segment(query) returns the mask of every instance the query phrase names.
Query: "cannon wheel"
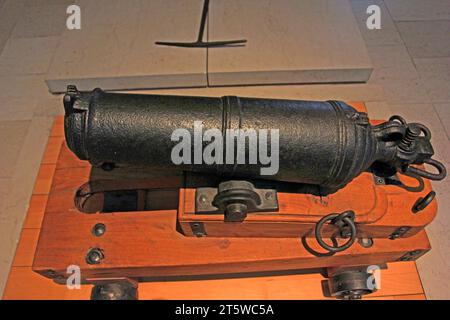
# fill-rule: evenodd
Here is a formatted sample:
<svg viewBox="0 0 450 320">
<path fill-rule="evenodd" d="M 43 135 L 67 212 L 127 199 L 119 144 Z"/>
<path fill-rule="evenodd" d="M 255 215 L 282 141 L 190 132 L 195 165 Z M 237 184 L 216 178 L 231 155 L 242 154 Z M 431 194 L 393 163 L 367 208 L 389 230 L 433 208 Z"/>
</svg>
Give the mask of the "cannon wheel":
<svg viewBox="0 0 450 320">
<path fill-rule="evenodd" d="M 328 279 L 328 284 L 330 295 L 338 299 L 349 300 L 357 300 L 361 299 L 365 295 L 371 294 L 377 290 L 372 284 L 372 274 L 366 272 L 366 271 L 362 269 L 360 270 L 353 270 L 337 272 Z"/>
<path fill-rule="evenodd" d="M 91 292 L 91 300 L 137 300 L 138 298 L 137 287 L 131 283 L 121 282 L 110 282 L 112 283 L 95 284 Z"/>
</svg>

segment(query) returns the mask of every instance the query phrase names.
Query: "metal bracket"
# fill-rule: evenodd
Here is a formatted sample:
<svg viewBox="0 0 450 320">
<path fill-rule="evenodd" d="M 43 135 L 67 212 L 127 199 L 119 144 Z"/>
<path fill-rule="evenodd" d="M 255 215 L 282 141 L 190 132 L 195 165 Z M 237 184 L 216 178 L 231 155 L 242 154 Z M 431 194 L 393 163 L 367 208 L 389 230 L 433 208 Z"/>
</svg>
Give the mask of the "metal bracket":
<svg viewBox="0 0 450 320">
<path fill-rule="evenodd" d="M 202 222 L 192 222 L 191 221 L 190 226 L 194 235 L 198 237 L 202 237 L 207 235 L 205 230 L 204 225 Z"/>
<path fill-rule="evenodd" d="M 218 188 L 196 188 L 196 214 L 214 214 L 223 213 L 225 222 L 242 222 L 246 217 L 248 213 L 278 211 L 278 206 L 277 193 L 275 189 L 256 189 L 253 184 L 247 181 L 227 181 L 219 184 Z"/>
<path fill-rule="evenodd" d="M 425 253 L 425 250 L 417 249 L 419 250 L 415 250 L 408 252 L 398 259 L 397 261 L 413 261 L 417 259 L 424 253 Z"/>
<path fill-rule="evenodd" d="M 395 230 L 389 237 L 390 240 L 394 240 L 402 237 L 412 228 L 408 226 L 404 226 Z"/>
<path fill-rule="evenodd" d="M 400 185 L 401 183 L 401 182 L 397 174 L 392 175 L 387 177 L 378 175 L 374 172 L 372 172 L 373 177 L 375 185 Z"/>
</svg>

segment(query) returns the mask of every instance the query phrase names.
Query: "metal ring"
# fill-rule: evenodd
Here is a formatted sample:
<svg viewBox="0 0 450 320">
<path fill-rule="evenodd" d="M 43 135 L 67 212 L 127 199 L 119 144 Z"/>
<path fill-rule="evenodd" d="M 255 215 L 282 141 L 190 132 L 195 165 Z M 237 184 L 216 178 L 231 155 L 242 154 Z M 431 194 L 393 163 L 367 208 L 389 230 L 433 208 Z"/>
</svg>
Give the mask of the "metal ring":
<svg viewBox="0 0 450 320">
<path fill-rule="evenodd" d="M 414 167 L 409 166 L 405 169 L 405 173 L 406 172 L 412 173 L 424 178 L 431 180 L 439 181 L 444 179 L 445 178 L 447 174 L 446 169 L 444 165 L 438 161 L 433 159 L 427 159 L 423 161 L 423 162 L 430 165 L 434 167 L 438 170 L 438 173 L 433 173 Z"/>
<path fill-rule="evenodd" d="M 437 194 L 433 191 L 431 191 L 424 197 L 419 198 L 414 205 L 413 204 L 412 211 L 413 213 L 417 213 L 425 209 L 434 199 L 436 195 Z"/>
<path fill-rule="evenodd" d="M 420 192 L 424 190 L 425 184 L 422 178 L 416 174 L 415 174 L 411 172 L 402 170 L 404 175 L 415 179 L 418 181 L 419 185 L 414 187 L 415 186 L 409 186 L 405 185 L 402 181 L 400 185 L 398 186 L 410 192 Z"/>
<path fill-rule="evenodd" d="M 325 216 L 319 220 L 315 228 L 315 236 L 317 241 L 322 248 L 330 252 L 334 253 L 343 251 L 347 249 L 352 246 L 356 239 L 356 232 L 357 234 L 356 226 L 353 220 L 354 218 L 354 213 L 351 211 L 347 211 L 340 214 L 332 214 Z M 350 228 L 350 235 L 349 239 L 346 243 L 341 246 L 331 246 L 326 243 L 323 239 L 321 233 L 322 229 L 326 222 L 329 222 L 334 225 L 339 221 L 345 222 L 343 223 Z"/>
<path fill-rule="evenodd" d="M 431 140 L 431 131 L 424 125 L 420 123 L 415 123 L 413 124 L 420 128 L 421 131 L 424 135 L 425 139 L 430 140 Z"/>
<path fill-rule="evenodd" d="M 397 121 L 404 125 L 408 124 L 407 123 L 406 120 L 402 117 L 398 115 L 394 115 L 389 118 L 389 121 Z"/>
</svg>

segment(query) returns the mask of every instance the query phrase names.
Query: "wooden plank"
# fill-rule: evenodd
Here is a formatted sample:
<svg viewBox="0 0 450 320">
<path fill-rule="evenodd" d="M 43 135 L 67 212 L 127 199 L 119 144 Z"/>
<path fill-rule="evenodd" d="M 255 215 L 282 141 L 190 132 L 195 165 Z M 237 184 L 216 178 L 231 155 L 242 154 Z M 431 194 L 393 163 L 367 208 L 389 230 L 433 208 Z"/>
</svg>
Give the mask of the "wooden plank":
<svg viewBox="0 0 450 320">
<path fill-rule="evenodd" d="M 426 295 L 424 294 L 418 294 L 416 295 L 400 295 L 394 296 L 394 300 L 427 300 Z"/>
<path fill-rule="evenodd" d="M 242 223 L 233 224 L 225 223 L 223 214 L 196 214 L 196 188 L 185 188 L 180 190 L 180 199 L 178 211 L 178 220 L 185 236 L 194 236 L 189 223 L 198 222 L 203 223 L 206 234 L 210 237 L 276 237 L 285 238 L 312 235 L 317 221 L 322 217 L 330 213 L 351 210 L 355 212 L 358 225 L 358 232 L 374 238 L 387 238 L 400 227 L 405 226 L 412 227 L 405 236 L 410 236 L 422 230 L 435 218 L 437 211 L 437 202 L 433 201 L 418 215 L 412 214 L 411 209 L 419 197 L 423 197 L 431 191 L 432 187 L 430 181 L 424 181 L 424 191 L 413 193 L 393 185 L 375 185 L 373 175 L 366 172 L 361 174 L 350 182 L 346 187 L 331 195 L 320 197 L 307 194 L 298 194 L 277 192 L 279 210 L 275 212 L 250 213 Z M 410 177 L 403 176 L 399 179 L 407 185 L 414 185 Z M 331 227 L 325 227 L 322 233 L 326 236 L 336 231 Z"/>
<path fill-rule="evenodd" d="M 56 168 L 56 164 L 42 164 L 39 170 L 35 185 L 33 190 L 33 194 L 36 195 L 45 195 L 49 194 L 53 179 L 54 173 Z"/>
<path fill-rule="evenodd" d="M 66 300 L 89 299 L 91 286 L 84 286 L 79 290 L 69 290 L 66 286 L 54 283 L 53 281 L 43 277 L 38 274 L 33 272 L 30 267 L 12 267 L 4 292 L 3 299 L 8 300 Z"/>
<path fill-rule="evenodd" d="M 179 281 L 159 282 L 141 283 L 139 287 L 139 293 L 140 299 L 237 299 L 321 299 L 325 298 L 322 293 L 321 282 L 325 279 L 317 274 L 312 275 L 296 275 L 272 277 L 267 277 L 236 279 L 207 280 L 203 281 Z M 33 290 L 24 294 L 20 288 L 11 288 L 7 286 L 4 299 L 13 299 L 17 298 L 22 299 L 45 299 L 49 298 L 56 299 L 88 299 L 90 286 L 83 286 L 81 291 L 75 290 L 68 290 L 62 285 L 55 285 L 51 280 L 40 281 L 40 291 Z M 26 270 L 22 268 L 13 268 L 12 278 L 16 274 L 36 282 L 36 279 L 25 274 Z M 386 299 L 391 299 L 395 296 L 382 296 L 371 296 L 370 298 Z M 235 290 L 238 286 L 239 290 Z"/>
<path fill-rule="evenodd" d="M 61 148 L 61 144 L 65 141 L 63 136 L 51 136 L 48 141 L 46 149 L 41 163 L 44 164 L 56 164 Z"/>
<path fill-rule="evenodd" d="M 190 300 L 197 299 L 242 299 L 246 300 L 255 299 L 277 299 L 295 300 L 328 299 L 323 295 L 322 282 L 326 279 L 318 273 L 313 274 L 295 274 L 275 276 L 269 276 L 203 280 L 146 282 L 139 284 L 139 298 L 143 300 L 148 299 L 170 300 L 177 299 L 186 299 Z M 33 273 L 30 268 L 13 267 L 5 292 L 4 299 L 89 299 L 92 286 L 84 284 L 80 290 L 69 290 L 63 285 L 57 285 L 52 281 Z M 365 299 L 410 300 L 425 299 L 424 293 L 416 272 L 414 262 L 390 263 L 387 270 L 381 270 L 381 289 L 372 295 L 365 297 Z M 21 285 L 12 287 L 11 283 L 16 279 L 22 279 L 31 284 L 30 289 L 26 286 Z"/>
<path fill-rule="evenodd" d="M 324 299 L 321 282 L 325 280 L 320 274 L 301 274 L 299 275 L 294 275 L 237 279 L 225 279 L 202 281 L 167 282 L 147 283 L 140 284 L 140 298 L 143 299 L 284 299 L 288 300 L 305 299 Z M 399 295 L 403 295 L 424 294 L 413 262 L 406 263 L 397 263 L 389 264 L 388 270 L 381 270 L 381 289 L 369 297 L 381 298 Z"/>
<path fill-rule="evenodd" d="M 424 231 L 412 237 L 397 239 L 395 245 L 388 239 L 376 239 L 372 248 L 364 248 L 356 244 L 345 252 L 319 259 L 302 246 L 299 239 L 247 238 L 199 238 L 185 237 L 176 231 L 176 210 L 146 212 L 131 212 L 120 214 L 81 214 L 76 211 L 46 215 L 33 267 L 37 271 L 45 274 L 50 268 L 59 274 L 70 264 L 78 264 L 86 276 L 92 277 L 106 273 L 130 277 L 196 275 L 293 269 L 326 267 L 331 265 L 374 264 L 394 261 L 410 251 L 422 248 L 424 253 L 430 248 Z M 106 258 L 100 265 L 90 266 L 85 263 L 86 250 L 93 247 L 103 248 Z M 99 238 L 92 236 L 91 230 L 95 224 L 102 222 L 108 227 L 105 235 Z M 312 240 L 306 242 L 315 251 L 322 252 L 316 242 Z M 353 259 L 347 259 L 350 254 Z"/>
<path fill-rule="evenodd" d="M 369 300 L 427 300 L 425 294 L 410 294 L 406 295 L 399 295 L 387 296 L 375 297 L 371 297 L 369 296 L 364 299 Z"/>
<path fill-rule="evenodd" d="M 33 229 L 37 229 L 41 228 L 42 223 L 46 206 L 48 199 L 48 195 L 35 194 L 31 196 L 28 212 L 24 221 L 23 228 Z"/>
<path fill-rule="evenodd" d="M 64 116 L 62 115 L 58 116 L 56 116 L 54 122 L 50 135 L 50 137 L 64 137 Z"/>
<path fill-rule="evenodd" d="M 31 267 L 33 263 L 34 255 L 36 249 L 40 231 L 40 229 L 23 229 L 21 235 L 16 251 L 14 260 L 13 261 L 12 266 L 19 267 Z"/>
<path fill-rule="evenodd" d="M 140 284 L 140 289 L 139 293 L 141 299 L 255 299 L 281 299 L 285 300 L 324 299 L 326 298 L 323 294 L 321 282 L 326 279 L 319 274 L 308 274 L 304 275 L 294 275 L 237 279 L 226 279 L 202 281 L 189 281 L 146 283 Z M 393 264 L 393 269 L 381 270 L 381 289 L 369 297 L 373 298 L 385 298 L 400 295 L 409 295 L 424 294 L 413 265 L 409 263 Z"/>
</svg>

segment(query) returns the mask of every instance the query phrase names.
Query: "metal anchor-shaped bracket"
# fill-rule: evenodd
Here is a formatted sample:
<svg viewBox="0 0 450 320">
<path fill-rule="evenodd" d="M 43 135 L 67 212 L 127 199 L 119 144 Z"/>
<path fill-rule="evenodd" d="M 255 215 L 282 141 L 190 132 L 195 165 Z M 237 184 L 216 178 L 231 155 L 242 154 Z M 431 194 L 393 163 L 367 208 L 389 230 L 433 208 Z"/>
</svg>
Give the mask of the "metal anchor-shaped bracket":
<svg viewBox="0 0 450 320">
<path fill-rule="evenodd" d="M 197 188 L 196 193 L 196 214 L 212 214 L 223 213 L 225 222 L 241 222 L 246 218 L 247 213 L 260 212 L 278 211 L 278 203 L 276 190 L 272 189 L 256 189 L 253 184 L 247 181 L 227 181 L 219 184 L 218 188 Z"/>
</svg>

